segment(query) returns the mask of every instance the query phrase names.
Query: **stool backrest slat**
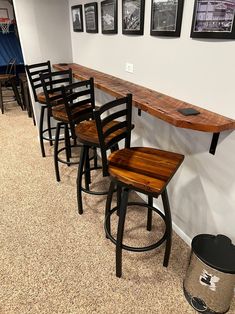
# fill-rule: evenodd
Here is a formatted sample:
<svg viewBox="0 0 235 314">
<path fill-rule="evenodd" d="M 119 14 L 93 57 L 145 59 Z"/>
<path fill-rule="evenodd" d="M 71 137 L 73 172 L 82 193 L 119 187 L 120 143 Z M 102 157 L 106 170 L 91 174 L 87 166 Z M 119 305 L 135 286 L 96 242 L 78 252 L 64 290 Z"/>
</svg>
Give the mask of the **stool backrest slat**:
<svg viewBox="0 0 235 314">
<path fill-rule="evenodd" d="M 95 117 L 100 145 L 102 158 L 103 174 L 104 176 L 108 176 L 108 157 L 107 153 L 109 150 L 113 151 L 118 149 L 120 141 L 124 140 L 125 144 L 124 143 L 125 148 L 129 148 L 131 141 L 131 131 L 133 127 L 132 122 L 132 95 L 127 93 L 127 96 L 107 103 L 102 106 L 95 111 Z M 110 109 L 112 111 L 110 114 Z"/>
</svg>

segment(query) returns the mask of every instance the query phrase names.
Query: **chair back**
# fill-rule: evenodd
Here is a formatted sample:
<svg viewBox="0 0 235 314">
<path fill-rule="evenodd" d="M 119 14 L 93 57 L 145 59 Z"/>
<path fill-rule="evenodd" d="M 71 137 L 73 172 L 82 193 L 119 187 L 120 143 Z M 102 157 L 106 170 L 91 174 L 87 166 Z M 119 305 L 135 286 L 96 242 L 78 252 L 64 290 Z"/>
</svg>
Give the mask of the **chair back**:
<svg viewBox="0 0 235 314">
<path fill-rule="evenodd" d="M 72 84 L 73 77 L 72 76 L 72 71 L 73 70 L 70 69 L 48 73 L 42 73 L 39 75 L 43 89 L 44 94 L 46 99 L 46 103 L 48 107 L 52 107 L 56 105 L 61 104 L 63 103 L 62 98 L 62 93 L 61 88 L 63 85 L 67 85 Z"/>
<path fill-rule="evenodd" d="M 25 65 L 26 72 L 28 76 L 33 93 L 35 102 L 38 102 L 38 98 L 37 96 L 38 90 L 42 88 L 42 83 L 40 78 L 40 74 L 51 73 L 51 66 L 50 61 L 48 61 L 46 62 L 28 65 Z"/>
<path fill-rule="evenodd" d="M 62 86 L 61 91 L 62 89 L 62 101 L 65 107 L 70 127 L 72 138 L 76 139 L 75 130 L 75 125 L 82 121 L 86 120 L 93 119 L 93 112 L 95 108 L 94 84 L 93 78 L 89 78 L 91 79 L 73 83 L 66 86 Z"/>
<path fill-rule="evenodd" d="M 127 93 L 127 96 L 107 103 L 100 107 L 94 112 L 98 134 L 100 145 L 102 161 L 103 175 L 108 177 L 108 160 L 107 151 L 117 149 L 118 144 L 121 140 L 125 140 L 125 148 L 130 148 L 131 136 L 131 131 L 133 127 L 131 122 L 132 118 L 132 95 Z M 112 110 L 112 113 L 109 111 Z"/>
</svg>

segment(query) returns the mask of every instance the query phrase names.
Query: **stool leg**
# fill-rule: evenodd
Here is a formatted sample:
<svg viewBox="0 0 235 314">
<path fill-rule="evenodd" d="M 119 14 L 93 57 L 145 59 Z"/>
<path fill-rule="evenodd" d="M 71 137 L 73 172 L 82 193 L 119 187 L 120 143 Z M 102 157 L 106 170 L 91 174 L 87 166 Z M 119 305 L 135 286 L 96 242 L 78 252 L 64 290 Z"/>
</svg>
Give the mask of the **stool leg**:
<svg viewBox="0 0 235 314">
<path fill-rule="evenodd" d="M 87 148 L 88 147 L 84 146 L 81 149 L 80 155 L 80 159 L 78 167 L 77 182 L 77 196 L 78 210 L 79 214 L 83 214 L 82 196 L 82 176 L 85 160 L 85 159 Z"/>
<path fill-rule="evenodd" d="M 4 107 L 2 93 L 2 85 L 0 80 L 0 101 L 1 111 L 3 115 L 4 113 Z"/>
<path fill-rule="evenodd" d="M 48 136 L 50 140 L 49 141 L 51 147 L 53 144 L 52 138 L 51 127 L 51 108 L 47 107 L 47 124 L 48 132 Z"/>
<path fill-rule="evenodd" d="M 93 148 L 94 152 L 94 168 L 97 168 L 98 166 L 97 150 L 96 147 Z"/>
<path fill-rule="evenodd" d="M 28 117 L 31 117 L 29 105 L 29 101 L 27 95 L 27 88 L 26 83 L 21 80 L 21 84 L 20 82 L 21 88 L 21 92 L 23 103 L 24 109 L 28 110 L 27 111 Z"/>
<path fill-rule="evenodd" d="M 122 194 L 122 191 L 120 186 L 117 186 L 117 213 L 116 211 L 117 216 L 119 216 L 120 206 Z"/>
<path fill-rule="evenodd" d="M 152 209 L 148 208 L 147 223 L 147 230 L 150 231 L 151 231 L 152 227 Z M 149 206 L 153 206 L 153 198 L 152 196 L 148 196 L 148 204 Z"/>
<path fill-rule="evenodd" d="M 68 124 L 64 124 L 64 133 L 66 153 L 66 161 L 69 162 L 70 162 L 71 152 L 71 146 L 69 138 L 69 135 Z M 70 164 L 67 165 L 70 166 Z"/>
<path fill-rule="evenodd" d="M 45 157 L 45 152 L 43 138 L 43 122 L 44 118 L 45 106 L 41 106 L 40 118 L 39 129 L 39 134 L 40 142 L 42 157 Z"/>
<path fill-rule="evenodd" d="M 59 139 L 60 135 L 61 123 L 57 123 L 56 131 L 55 136 L 54 154 L 54 162 L 56 177 L 57 182 L 61 181 L 60 180 L 59 167 L 58 155 Z"/>
<path fill-rule="evenodd" d="M 127 204 L 128 202 L 128 198 L 129 190 L 126 188 L 124 188 L 122 194 L 120 209 L 119 218 L 117 235 L 116 248 L 116 276 L 120 278 L 122 275 L 122 248 L 123 236 L 125 220 Z"/>
<path fill-rule="evenodd" d="M 165 250 L 163 266 L 166 267 L 168 266 L 170 256 L 172 240 L 172 223 L 171 214 L 168 196 L 167 194 L 167 190 L 165 189 L 162 194 L 162 200 L 165 214 L 166 232 L 166 246 Z"/>
<path fill-rule="evenodd" d="M 109 234 L 111 234 L 110 219 L 110 215 L 108 215 L 111 208 L 111 206 L 113 195 L 115 188 L 115 183 L 112 181 L 111 180 L 108 193 L 106 201 L 105 214 L 105 223 L 106 229 Z"/>
<path fill-rule="evenodd" d="M 89 147 L 87 147 L 85 158 L 85 186 L 86 190 L 90 191 L 89 190 L 89 185 L 91 182 L 90 167 L 89 152 Z"/>
<path fill-rule="evenodd" d="M 15 78 L 14 78 L 10 80 L 10 82 L 12 86 L 13 91 L 18 104 L 21 108 L 23 111 L 23 107 L 19 93 L 16 85 Z"/>
</svg>

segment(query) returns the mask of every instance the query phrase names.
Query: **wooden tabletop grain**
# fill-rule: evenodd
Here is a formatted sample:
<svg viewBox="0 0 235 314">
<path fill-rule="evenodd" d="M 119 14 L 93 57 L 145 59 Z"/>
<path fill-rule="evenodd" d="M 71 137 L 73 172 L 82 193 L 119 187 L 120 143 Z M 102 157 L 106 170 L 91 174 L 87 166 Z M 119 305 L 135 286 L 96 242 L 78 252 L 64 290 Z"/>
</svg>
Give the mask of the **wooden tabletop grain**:
<svg viewBox="0 0 235 314">
<path fill-rule="evenodd" d="M 138 108 L 148 113 L 177 127 L 184 128 L 206 132 L 218 133 L 222 131 L 235 129 L 235 120 L 229 118 L 199 107 L 147 88 L 96 70 L 88 68 L 78 64 L 72 63 L 70 64 L 54 64 L 53 67 L 58 70 L 64 70 L 70 68 L 72 69 L 74 78 L 81 80 L 88 79 L 93 76 L 95 85 L 97 88 L 115 97 L 122 97 L 129 93 L 133 94 L 133 104 Z M 185 116 L 177 111 L 184 108 L 193 108 L 200 112 L 200 114 L 196 115 Z"/>
</svg>

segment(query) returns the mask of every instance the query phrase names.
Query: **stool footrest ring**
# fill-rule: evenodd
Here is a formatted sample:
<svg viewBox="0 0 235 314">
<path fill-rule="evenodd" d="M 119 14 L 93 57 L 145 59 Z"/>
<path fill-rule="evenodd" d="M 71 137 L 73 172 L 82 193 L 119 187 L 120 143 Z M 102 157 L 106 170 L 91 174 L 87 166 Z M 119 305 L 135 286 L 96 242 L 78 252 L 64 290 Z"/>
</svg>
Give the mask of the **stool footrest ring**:
<svg viewBox="0 0 235 314">
<path fill-rule="evenodd" d="M 70 162 L 69 160 L 69 162 L 60 158 L 59 159 L 59 155 L 62 151 L 66 150 L 66 147 L 64 147 L 60 149 L 57 151 L 57 160 L 62 163 L 69 165 L 75 165 L 79 164 L 79 159 L 78 161 Z M 83 146 L 81 145 L 77 144 L 79 145 L 70 145 L 70 148 L 81 147 Z"/>
<path fill-rule="evenodd" d="M 92 191 L 87 189 L 83 187 L 81 187 L 81 190 L 86 193 L 93 195 L 107 195 L 108 193 L 108 191 L 99 191 L 101 192 L 96 191 Z M 83 171 L 82 174 L 83 176 L 86 172 L 91 171 L 101 169 L 103 168 L 100 166 L 96 167 L 92 167 L 88 170 Z"/>
<path fill-rule="evenodd" d="M 122 248 L 129 251 L 138 252 L 143 252 L 148 251 L 154 249 L 158 247 L 165 241 L 167 237 L 167 234 L 166 229 L 164 233 L 164 234 L 160 240 L 159 240 L 155 243 L 145 247 L 134 247 L 123 244 L 122 243 Z M 146 208 L 151 209 L 155 212 L 162 218 L 164 222 L 166 221 L 165 216 L 161 211 L 154 207 L 147 204 L 148 203 L 134 202 L 129 202 L 128 201 L 127 206 L 139 205 L 137 206 L 148 207 Z M 114 244 L 116 244 L 116 240 L 108 231 L 106 225 L 107 220 L 118 208 L 118 206 L 116 206 L 111 209 L 105 219 L 104 227 L 107 238 L 111 240 Z"/>
<path fill-rule="evenodd" d="M 42 136 L 43 140 L 51 141 L 55 141 L 55 138 L 51 138 L 47 136 L 46 138 L 46 136 Z M 46 131 L 47 132 L 50 130 L 56 130 L 56 127 L 51 127 L 50 129 L 48 128 L 43 130 L 42 133 L 43 135 Z M 62 137 L 58 139 L 60 140 L 59 141 L 63 140 L 66 138 Z M 64 126 L 61 127 L 64 128 Z"/>
</svg>

